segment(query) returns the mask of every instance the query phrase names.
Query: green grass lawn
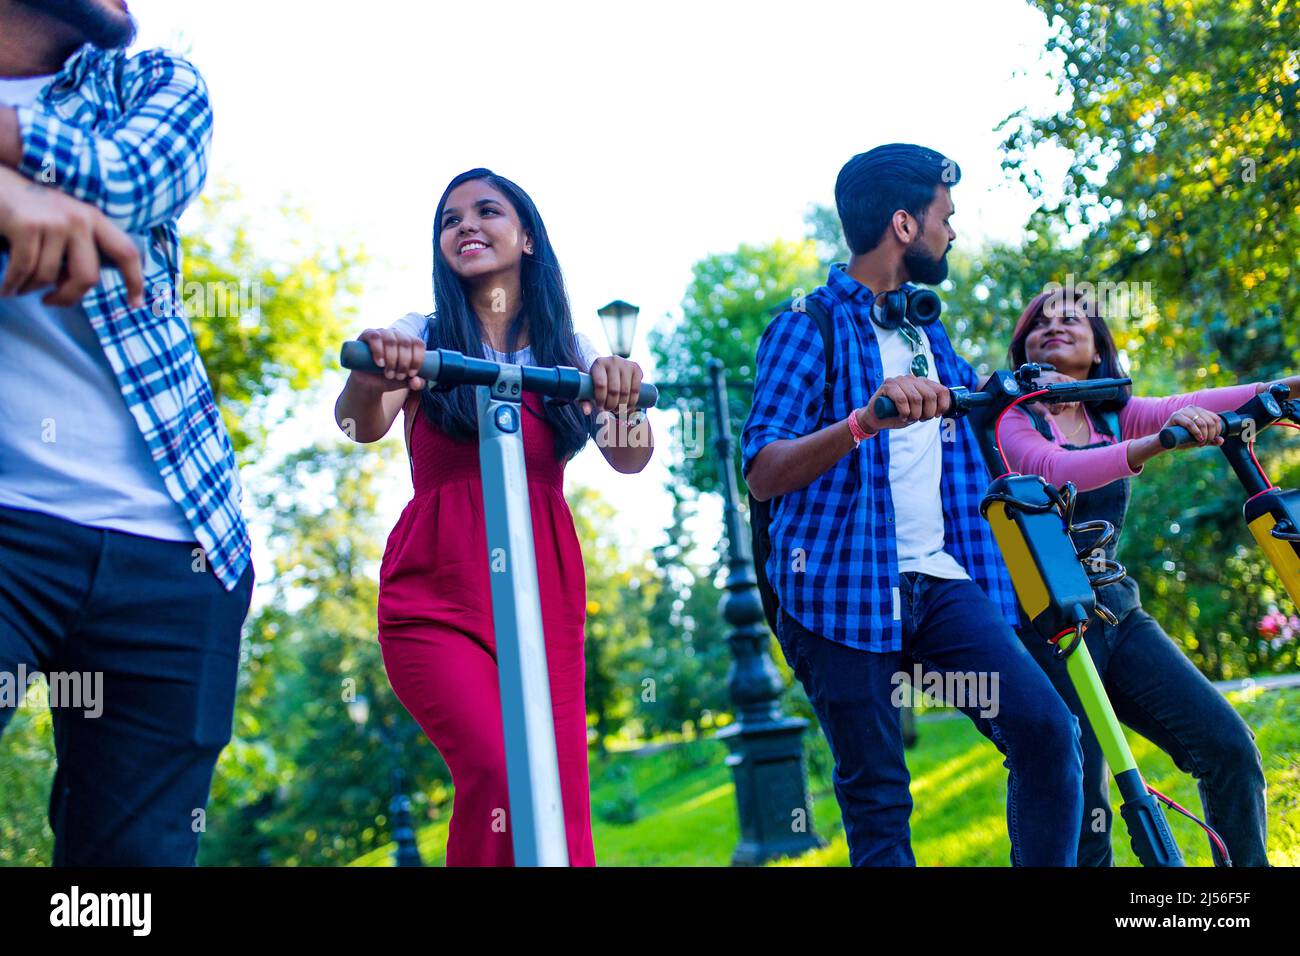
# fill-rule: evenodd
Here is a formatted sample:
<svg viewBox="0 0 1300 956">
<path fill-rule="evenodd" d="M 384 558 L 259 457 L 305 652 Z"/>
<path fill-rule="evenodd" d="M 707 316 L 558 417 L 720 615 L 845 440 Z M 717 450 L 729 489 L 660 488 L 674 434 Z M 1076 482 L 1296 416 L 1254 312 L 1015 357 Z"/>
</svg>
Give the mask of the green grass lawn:
<svg viewBox="0 0 1300 956">
<path fill-rule="evenodd" d="M 594 830 L 598 863 L 608 866 L 726 866 L 738 838 L 731 772 L 723 763 L 726 747 L 706 739 L 647 756 L 619 754 L 592 763 Z M 1005 773 L 999 753 L 964 719 L 921 722 L 921 743 L 908 754 L 915 808 L 912 819 L 913 845 L 918 864 L 932 866 L 1009 865 L 1009 846 L 1005 824 Z M 1256 733 L 1268 779 L 1270 860 L 1276 865 L 1300 865 L 1300 688 L 1261 693 L 1249 700 L 1235 694 L 1231 699 Z M 785 863 L 789 865 L 844 866 L 849 862 L 837 804 L 825 781 L 810 780 L 814 801 L 814 824 L 828 846 Z M 1137 735 L 1129 734 L 1135 756 L 1148 782 L 1199 815 L 1200 804 L 1194 781 L 1177 770 L 1166 755 Z M 1198 827 L 1179 817 L 1170 822 L 1190 865 L 1210 866 L 1209 848 Z M 442 865 L 445 856 L 446 820 L 422 828 L 417 839 L 426 864 Z M 1116 865 L 1136 865 L 1115 805 Z M 358 858 L 354 865 L 389 865 L 391 847 Z M 636 821 L 618 824 L 601 818 L 616 808 L 626 811 L 634 801 Z"/>
</svg>

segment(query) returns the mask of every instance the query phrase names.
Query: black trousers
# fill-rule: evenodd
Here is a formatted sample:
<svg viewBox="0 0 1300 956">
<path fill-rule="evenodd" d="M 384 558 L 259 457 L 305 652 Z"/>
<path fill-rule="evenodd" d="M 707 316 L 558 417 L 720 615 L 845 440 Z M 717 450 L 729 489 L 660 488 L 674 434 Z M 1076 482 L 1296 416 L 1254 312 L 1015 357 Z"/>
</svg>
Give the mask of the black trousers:
<svg viewBox="0 0 1300 956">
<path fill-rule="evenodd" d="M 231 735 L 242 625 L 254 587 L 251 564 L 234 590 L 227 592 L 190 543 L 165 541 L 79 525 L 39 513 L 0 507 L 0 674 L 12 689 L 18 675 L 39 671 L 48 676 L 58 766 L 49 805 L 56 866 L 182 866 L 195 864 L 215 762 Z M 0 695 L 0 733 L 23 701 Z"/>
<path fill-rule="evenodd" d="M 1253 733 L 1232 706 L 1195 667 L 1150 615 L 1139 607 L 1121 619 L 1118 627 L 1093 625 L 1084 638 L 1119 721 L 1167 752 L 1179 769 L 1197 779 L 1206 821 L 1223 838 L 1235 866 L 1267 866 L 1265 776 Z M 1053 660 L 1054 648 L 1025 628 L 1019 634 L 1081 724 L 1084 759 L 1084 814 L 1078 854 L 1079 866 L 1108 866 L 1112 865 L 1110 775 L 1100 748 L 1062 661 Z M 1173 825 L 1181 835 L 1190 832 L 1174 818 Z M 1222 865 L 1221 855 L 1213 850 L 1214 863 Z"/>
</svg>

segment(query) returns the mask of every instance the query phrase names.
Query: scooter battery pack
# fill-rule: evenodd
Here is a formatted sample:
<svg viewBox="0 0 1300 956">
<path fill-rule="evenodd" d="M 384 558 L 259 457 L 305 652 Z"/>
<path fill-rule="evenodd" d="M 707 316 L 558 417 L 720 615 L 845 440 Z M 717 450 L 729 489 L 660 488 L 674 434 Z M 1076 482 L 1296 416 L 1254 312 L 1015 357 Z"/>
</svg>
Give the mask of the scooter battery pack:
<svg viewBox="0 0 1300 956">
<path fill-rule="evenodd" d="M 1080 562 L 1062 516 L 1056 508 L 1044 509 L 1051 502 L 1043 479 L 1030 475 L 1012 475 L 998 478 L 989 487 L 982 511 L 990 526 L 1010 574 L 1020 605 L 1037 633 L 1048 641 L 1086 621 L 1095 608 L 1095 594 Z M 1034 510 L 1017 507 L 1017 501 Z"/>
<path fill-rule="evenodd" d="M 1300 491 L 1293 489 L 1286 490 L 1273 488 L 1252 497 L 1244 505 L 1244 517 L 1252 533 L 1284 584 L 1293 603 L 1300 607 L 1300 551 L 1297 547 L 1300 542 L 1290 541 L 1274 536 L 1275 528 L 1283 533 L 1300 534 Z"/>
</svg>

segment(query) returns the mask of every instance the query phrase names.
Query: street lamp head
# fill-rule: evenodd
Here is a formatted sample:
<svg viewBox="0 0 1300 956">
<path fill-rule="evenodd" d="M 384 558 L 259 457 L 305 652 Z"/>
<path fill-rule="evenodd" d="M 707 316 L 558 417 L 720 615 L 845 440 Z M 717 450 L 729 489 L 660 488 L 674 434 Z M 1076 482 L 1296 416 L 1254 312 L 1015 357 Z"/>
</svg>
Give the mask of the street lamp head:
<svg viewBox="0 0 1300 956">
<path fill-rule="evenodd" d="M 597 310 L 603 325 L 613 353 L 623 358 L 630 357 L 639 307 L 621 300 L 616 300 Z"/>
</svg>

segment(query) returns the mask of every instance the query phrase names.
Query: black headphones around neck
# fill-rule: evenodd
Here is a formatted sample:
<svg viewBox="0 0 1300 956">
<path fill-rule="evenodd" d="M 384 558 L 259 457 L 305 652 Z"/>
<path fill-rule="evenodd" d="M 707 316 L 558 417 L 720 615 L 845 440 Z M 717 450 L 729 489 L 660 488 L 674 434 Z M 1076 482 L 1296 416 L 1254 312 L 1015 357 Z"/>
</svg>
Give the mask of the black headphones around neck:
<svg viewBox="0 0 1300 956">
<path fill-rule="evenodd" d="M 942 312 L 942 302 L 937 294 L 930 289 L 914 288 L 909 290 L 898 289 L 876 295 L 871 310 L 871 320 L 885 330 L 897 330 L 905 319 L 914 325 L 927 325 L 937 320 Z"/>
</svg>

